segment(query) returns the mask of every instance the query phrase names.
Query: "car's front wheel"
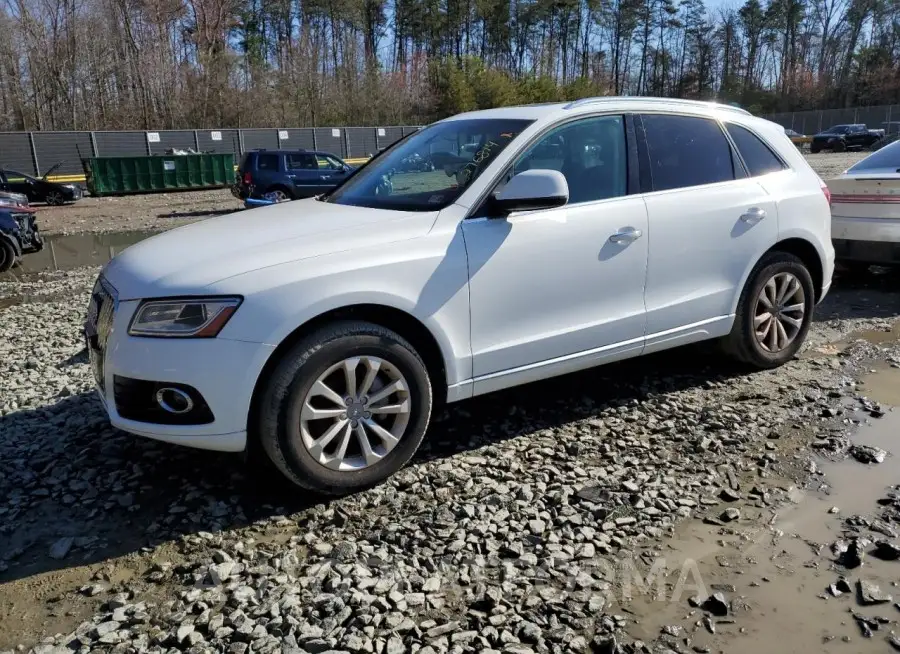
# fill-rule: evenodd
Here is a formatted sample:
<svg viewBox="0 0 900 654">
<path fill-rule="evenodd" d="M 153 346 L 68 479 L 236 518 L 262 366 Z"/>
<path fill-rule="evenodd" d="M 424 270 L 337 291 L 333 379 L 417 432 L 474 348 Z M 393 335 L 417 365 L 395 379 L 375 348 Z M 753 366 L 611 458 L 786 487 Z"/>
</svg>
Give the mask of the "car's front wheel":
<svg viewBox="0 0 900 654">
<path fill-rule="evenodd" d="M 724 340 L 725 350 L 737 359 L 756 368 L 767 369 L 782 365 L 794 357 L 804 342 L 809 329 L 815 305 L 815 290 L 810 274 L 801 260 L 794 255 L 783 252 L 770 252 L 762 258 L 751 274 L 739 301 L 732 331 Z"/>
<path fill-rule="evenodd" d="M 65 203 L 65 199 L 61 192 L 53 190 L 47 193 L 45 197 L 45 201 L 48 205 L 57 206 L 63 205 Z"/>
<path fill-rule="evenodd" d="M 331 494 L 345 494 L 375 485 L 399 470 L 415 453 L 427 429 L 432 409 L 432 388 L 426 367 L 413 346 L 393 331 L 372 323 L 360 321 L 341 321 L 319 329 L 292 347 L 281 359 L 265 383 L 258 411 L 258 436 L 263 449 L 272 463 L 296 485 L 314 491 Z"/>
</svg>

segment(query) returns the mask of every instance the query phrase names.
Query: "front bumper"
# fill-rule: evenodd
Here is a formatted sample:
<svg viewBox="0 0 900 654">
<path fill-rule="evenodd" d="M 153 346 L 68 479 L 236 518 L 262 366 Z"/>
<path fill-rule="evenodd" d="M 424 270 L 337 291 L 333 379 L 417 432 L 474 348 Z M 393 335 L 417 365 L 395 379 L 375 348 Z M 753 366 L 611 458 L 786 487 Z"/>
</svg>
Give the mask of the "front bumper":
<svg viewBox="0 0 900 654">
<path fill-rule="evenodd" d="M 116 301 L 114 290 L 107 283 L 106 287 L 113 307 L 105 318 L 91 307 L 85 327 L 85 333 L 97 390 L 114 427 L 142 436 L 196 448 L 234 452 L 246 449 L 248 418 L 253 391 L 260 372 L 274 348 L 263 344 L 217 338 L 205 339 L 152 338 L 128 336 L 127 327 L 139 301 Z M 116 377 L 188 386 L 198 390 L 212 413 L 214 419 L 204 424 L 161 424 L 129 419 L 122 416 L 117 409 Z"/>
</svg>

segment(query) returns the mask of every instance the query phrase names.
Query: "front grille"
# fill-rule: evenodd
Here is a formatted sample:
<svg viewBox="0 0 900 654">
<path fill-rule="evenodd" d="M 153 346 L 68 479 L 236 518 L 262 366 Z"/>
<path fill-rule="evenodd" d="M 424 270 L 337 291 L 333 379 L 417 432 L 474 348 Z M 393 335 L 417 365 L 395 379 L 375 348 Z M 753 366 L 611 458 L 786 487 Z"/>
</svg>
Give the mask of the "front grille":
<svg viewBox="0 0 900 654">
<path fill-rule="evenodd" d="M 104 368 L 106 347 L 112 327 L 116 306 L 115 296 L 101 276 L 95 284 L 90 300 L 85 328 L 90 361 L 95 380 L 99 388 L 104 389 Z"/>
</svg>

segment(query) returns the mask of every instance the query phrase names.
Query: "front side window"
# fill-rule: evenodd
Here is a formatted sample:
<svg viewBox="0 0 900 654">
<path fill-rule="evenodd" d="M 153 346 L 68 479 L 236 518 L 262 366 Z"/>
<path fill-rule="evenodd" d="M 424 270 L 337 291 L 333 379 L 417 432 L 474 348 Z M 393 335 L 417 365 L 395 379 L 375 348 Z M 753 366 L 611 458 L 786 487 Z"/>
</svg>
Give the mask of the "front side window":
<svg viewBox="0 0 900 654">
<path fill-rule="evenodd" d="M 825 131 L 826 133 L 835 134 L 847 134 L 849 131 L 849 127 L 845 125 L 837 125 L 839 126 L 834 126 Z"/>
<path fill-rule="evenodd" d="M 333 157 L 326 155 L 316 155 L 317 162 L 318 168 L 326 169 L 339 170 L 343 168 L 343 164 L 342 164 Z"/>
<path fill-rule="evenodd" d="M 288 168 L 292 170 L 318 170 L 319 167 L 316 156 L 311 154 L 291 154 L 287 156 L 288 162 Z"/>
<path fill-rule="evenodd" d="M 672 115 L 647 114 L 642 117 L 649 153 L 653 190 L 657 191 L 718 183 L 735 179 L 730 145 L 718 124 L 715 120 L 697 117 Z"/>
<path fill-rule="evenodd" d="M 418 131 L 393 146 L 366 165 L 329 195 L 324 198 L 325 202 L 362 207 L 408 211 L 437 211 L 454 202 L 481 174 L 495 159 L 532 121 L 528 120 L 483 118 L 450 120 L 433 124 Z"/>
<path fill-rule="evenodd" d="M 6 179 L 8 183 L 21 183 L 31 181 L 35 181 L 33 177 L 22 173 L 9 170 L 5 171 Z"/>
<path fill-rule="evenodd" d="M 549 169 L 563 172 L 569 188 L 569 204 L 594 201 L 623 196 L 627 194 L 627 165 L 624 121 L 621 116 L 602 116 L 577 121 L 558 127 L 532 145 L 515 163 L 512 173 L 517 174 L 529 169 Z"/>
<path fill-rule="evenodd" d="M 734 142 L 746 165 L 751 177 L 759 176 L 785 169 L 784 165 L 765 143 L 760 140 L 757 136 L 745 128 L 738 125 L 729 123 L 726 128 Z"/>
</svg>

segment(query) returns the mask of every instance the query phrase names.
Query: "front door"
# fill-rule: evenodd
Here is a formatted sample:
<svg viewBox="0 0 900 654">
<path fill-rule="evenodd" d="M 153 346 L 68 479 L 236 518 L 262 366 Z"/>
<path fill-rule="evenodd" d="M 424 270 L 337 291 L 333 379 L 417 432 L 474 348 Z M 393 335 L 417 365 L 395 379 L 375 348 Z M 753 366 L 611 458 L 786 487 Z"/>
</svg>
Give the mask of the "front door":
<svg viewBox="0 0 900 654">
<path fill-rule="evenodd" d="M 6 170 L 4 173 L 6 180 L 6 186 L 9 191 L 22 194 L 28 197 L 29 201 L 37 201 L 35 180 L 31 176 L 10 170 Z"/>
<path fill-rule="evenodd" d="M 568 372 L 642 349 L 645 323 L 644 290 L 648 247 L 646 210 L 642 197 L 630 194 L 625 122 L 622 116 L 602 116 L 581 119 L 557 128 L 541 138 L 519 157 L 507 177 L 527 169 L 552 169 L 564 172 L 570 192 L 569 203 L 561 208 L 515 213 L 507 217 L 492 216 L 487 209 L 462 223 L 469 263 L 472 352 L 476 394 L 550 375 Z"/>
</svg>

